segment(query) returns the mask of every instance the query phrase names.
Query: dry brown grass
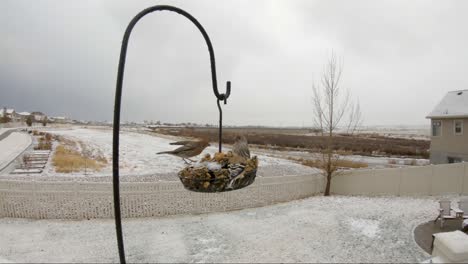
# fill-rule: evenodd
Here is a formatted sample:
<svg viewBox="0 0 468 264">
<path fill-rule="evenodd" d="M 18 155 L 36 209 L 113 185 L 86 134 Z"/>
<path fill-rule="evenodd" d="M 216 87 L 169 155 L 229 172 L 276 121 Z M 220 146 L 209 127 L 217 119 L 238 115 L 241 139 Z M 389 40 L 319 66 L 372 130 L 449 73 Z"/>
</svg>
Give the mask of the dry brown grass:
<svg viewBox="0 0 468 264">
<path fill-rule="evenodd" d="M 37 146 L 34 147 L 35 150 L 51 150 L 52 148 L 52 135 L 48 133 L 45 133 L 38 137 L 39 142 Z"/>
<path fill-rule="evenodd" d="M 52 143 L 49 141 L 42 141 L 44 142 L 39 142 L 39 144 L 33 148 L 35 149 L 33 150 L 51 150 L 52 148 Z"/>
<path fill-rule="evenodd" d="M 369 164 L 362 162 L 340 159 L 338 160 L 333 160 L 332 163 L 334 167 L 345 168 L 355 168 L 353 169 L 362 168 L 367 168 Z M 296 161 L 306 166 L 318 168 L 320 169 L 324 167 L 324 163 L 322 160 L 318 159 L 304 159 L 302 158 L 298 159 L 290 157 L 288 159 Z"/>
<path fill-rule="evenodd" d="M 104 163 L 102 156 L 97 159 L 92 159 L 83 155 L 77 151 L 63 145 L 59 145 L 56 149 L 53 159 L 53 163 L 57 172 L 63 173 L 78 172 L 87 169 L 91 170 L 98 171 L 104 167 L 107 162 L 107 159 Z"/>
<path fill-rule="evenodd" d="M 429 154 L 428 149 L 431 142 L 423 140 L 392 138 L 376 135 L 344 135 L 340 134 L 335 137 L 333 143 L 333 151 L 337 153 L 361 155 L 381 155 L 386 156 L 391 155 L 422 158 L 428 158 Z M 327 137 L 318 135 L 312 136 L 301 134 L 297 131 L 290 134 L 272 129 L 268 130 L 264 129 L 233 129 L 227 128 L 223 130 L 223 142 L 229 144 L 234 143 L 236 134 L 242 134 L 246 135 L 250 144 L 259 146 L 263 146 L 270 149 L 285 150 L 295 150 L 300 149 L 315 152 L 320 152 L 326 148 L 326 143 Z M 154 131 L 158 133 L 186 137 L 201 138 L 216 142 L 218 139 L 218 130 L 215 128 L 161 128 Z"/>
</svg>

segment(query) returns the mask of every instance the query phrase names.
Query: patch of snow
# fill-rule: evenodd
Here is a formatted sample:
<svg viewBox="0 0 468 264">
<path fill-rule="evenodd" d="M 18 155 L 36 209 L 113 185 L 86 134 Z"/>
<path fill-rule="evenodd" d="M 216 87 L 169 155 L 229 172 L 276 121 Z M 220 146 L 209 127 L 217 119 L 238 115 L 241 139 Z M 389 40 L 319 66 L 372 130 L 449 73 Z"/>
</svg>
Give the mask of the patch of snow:
<svg viewBox="0 0 468 264">
<path fill-rule="evenodd" d="M 160 155 L 155 154 L 158 152 L 174 149 L 178 146 L 169 145 L 173 140 L 152 135 L 126 131 L 122 131 L 120 135 L 120 150 L 119 154 L 121 170 L 121 175 L 154 174 L 161 174 L 168 173 L 175 174 L 186 166 L 184 162 L 181 158 L 171 155 L 164 154 Z M 108 160 L 108 164 L 99 172 L 88 172 L 88 174 L 97 175 L 110 175 L 112 172 L 112 130 L 78 128 L 65 130 L 61 129 L 50 129 L 46 131 L 53 134 L 60 135 L 73 140 L 82 142 L 93 153 L 100 153 Z M 258 175 L 278 176 L 285 175 L 312 174 L 317 170 L 296 163 L 288 160 L 270 157 L 263 155 L 257 155 L 259 160 L 259 168 Z M 216 144 L 211 144 L 215 146 L 208 147 L 199 155 L 191 159 L 199 160 L 208 153 L 212 155 L 217 152 L 217 148 Z M 52 166 L 44 174 L 48 175 L 83 176 L 83 173 L 59 174 L 55 172 Z M 227 151 L 231 149 L 225 147 L 222 151 Z M 253 151 L 251 155 L 256 155 Z"/>
<path fill-rule="evenodd" d="M 376 220 L 357 218 L 350 218 L 348 219 L 347 219 L 349 226 L 350 224 L 351 229 L 364 235 L 370 238 L 373 238 L 377 236 L 380 230 L 379 229 L 379 222 L 380 221 Z"/>
<path fill-rule="evenodd" d="M 198 163 L 197 166 L 199 165 L 201 167 L 205 166 L 208 170 L 215 171 L 220 170 L 221 168 L 221 164 L 220 164 L 216 162 L 201 162 L 203 163 Z"/>
<path fill-rule="evenodd" d="M 437 213 L 439 197 L 406 198 L 402 197 L 356 197 L 336 196 L 326 197 L 318 196 L 302 200 L 270 206 L 229 212 L 198 215 L 175 216 L 156 218 L 139 218 L 123 219 L 123 226 L 127 262 L 204 262 L 219 263 L 260 262 L 265 263 L 278 262 L 391 263 L 415 263 L 427 260 L 430 256 L 417 246 L 413 239 L 413 228 L 423 222 L 432 220 Z M 118 262 L 117 246 L 115 239 L 114 219 L 73 220 L 37 220 L 0 218 L 0 257 L 16 262 Z"/>
</svg>

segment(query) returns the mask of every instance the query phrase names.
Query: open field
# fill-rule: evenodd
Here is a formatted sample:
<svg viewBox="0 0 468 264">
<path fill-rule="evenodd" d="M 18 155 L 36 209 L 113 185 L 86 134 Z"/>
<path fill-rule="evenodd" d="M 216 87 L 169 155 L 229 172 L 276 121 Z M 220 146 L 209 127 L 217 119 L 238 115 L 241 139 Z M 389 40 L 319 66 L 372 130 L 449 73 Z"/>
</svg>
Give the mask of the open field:
<svg viewBox="0 0 468 264">
<path fill-rule="evenodd" d="M 122 176 L 133 175 L 152 175 L 153 179 L 168 180 L 177 180 L 176 173 L 185 166 L 181 159 L 170 155 L 155 155 L 156 152 L 173 149 L 168 143 L 185 138 L 207 138 L 212 141 L 212 146 L 207 148 L 203 154 L 216 152 L 217 147 L 218 132 L 216 128 L 197 128 L 169 127 L 152 130 L 136 126 L 131 127 L 123 126 L 122 130 L 120 155 L 121 159 L 120 167 Z M 225 151 L 229 149 L 235 134 L 247 134 L 252 152 L 260 157 L 259 176 L 301 175 L 314 173 L 318 170 L 301 165 L 314 165 L 321 157 L 317 152 L 322 146 L 324 138 L 317 136 L 311 136 L 308 129 L 264 128 L 226 128 L 223 134 Z M 111 128 L 106 126 L 90 127 L 67 126 L 69 128 L 44 128 L 45 132 L 50 131 L 54 136 L 54 150 L 60 145 L 64 145 L 68 149 L 67 156 L 64 151 L 52 152 L 62 157 L 47 165 L 42 174 L 48 176 L 72 175 L 81 177 L 104 176 L 111 174 L 112 144 Z M 359 135 L 354 137 L 346 136 L 339 136 L 336 143 L 341 145 L 336 152 L 342 156 L 343 164 L 339 167 L 350 168 L 380 168 L 427 165 L 428 161 L 415 154 L 419 153 L 429 146 L 429 141 L 384 137 L 376 135 Z M 386 147 L 391 149 L 385 152 L 376 150 Z M 394 155 L 387 154 L 386 152 L 394 153 Z"/>
<path fill-rule="evenodd" d="M 59 138 L 60 144 L 65 144 L 69 150 L 67 154 L 70 159 L 65 162 L 71 165 L 75 162 L 80 165 L 73 167 L 78 169 L 66 169 L 71 173 L 64 173 L 65 171 L 53 166 L 46 167 L 46 171 L 43 176 L 74 176 L 78 177 L 97 176 L 108 176 L 112 174 L 112 133 L 111 129 L 92 129 L 75 127 L 68 129 L 47 129 L 48 132 Z M 156 155 L 157 152 L 174 149 L 169 143 L 181 139 L 178 138 L 122 131 L 120 147 L 120 168 L 122 176 L 131 175 L 154 175 L 156 180 L 178 180 L 177 176 L 177 172 L 186 166 L 182 159 L 171 155 Z M 292 161 L 283 158 L 271 157 L 253 151 L 252 155 L 258 155 L 260 163 L 258 174 L 260 176 L 300 175 L 317 173 L 316 169 L 307 167 Z M 92 171 L 93 166 L 89 166 L 85 176 L 85 165 L 84 161 L 88 158 L 93 159 L 99 162 L 99 165 Z M 206 148 L 204 152 L 194 159 L 199 159 L 207 153 L 214 154 L 217 150 L 217 144 L 212 142 L 212 146 Z M 229 150 L 228 145 L 223 148 Z"/>
<path fill-rule="evenodd" d="M 335 138 L 333 149 L 343 154 L 365 155 L 398 156 L 418 158 L 428 158 L 430 142 L 426 140 L 391 137 L 386 137 L 375 133 L 373 134 L 359 134 L 352 136 L 340 134 Z M 325 147 L 326 138 L 318 135 L 309 129 L 292 129 L 270 128 L 225 128 L 223 131 L 223 142 L 232 144 L 236 134 L 243 134 L 247 136 L 250 144 L 271 149 L 286 150 L 305 150 L 311 152 L 317 152 Z M 154 132 L 176 136 L 202 138 L 206 138 L 212 141 L 216 141 L 218 137 L 218 132 L 217 128 L 207 128 L 199 127 L 195 128 L 174 127 L 170 128 L 155 128 Z"/>
</svg>

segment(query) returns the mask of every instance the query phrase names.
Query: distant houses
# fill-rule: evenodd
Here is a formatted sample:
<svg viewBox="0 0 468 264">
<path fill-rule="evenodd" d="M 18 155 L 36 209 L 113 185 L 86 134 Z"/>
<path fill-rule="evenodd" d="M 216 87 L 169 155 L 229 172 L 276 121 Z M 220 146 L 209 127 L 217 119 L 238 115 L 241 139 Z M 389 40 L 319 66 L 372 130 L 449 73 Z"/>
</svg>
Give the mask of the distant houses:
<svg viewBox="0 0 468 264">
<path fill-rule="evenodd" d="M 451 163 L 461 162 L 463 161 L 468 162 L 468 131 L 466 131 L 468 128 L 468 90 L 449 91 L 445 96 L 427 117 L 427 118 L 431 119 L 431 135 L 430 158 L 432 164 Z"/>
<path fill-rule="evenodd" d="M 41 122 L 45 119 L 43 118 L 47 118 L 47 117 L 44 113 L 40 112 L 32 112 L 31 114 L 33 118 L 34 121 L 37 122 Z"/>
<path fill-rule="evenodd" d="M 41 123 L 44 121 L 52 123 L 67 124 L 72 123 L 76 123 L 76 121 L 64 116 L 54 117 L 49 117 L 44 113 L 39 111 L 29 112 L 26 111 L 22 112 L 17 112 L 12 108 L 2 107 L 4 108 L 0 108 L 0 122 L 7 123 L 5 122 L 21 123 L 25 123 L 27 119 L 31 116 L 34 123 Z"/>
<path fill-rule="evenodd" d="M 5 108 L 0 109 L 0 117 L 4 123 L 7 122 L 24 122 L 24 121 L 30 113 L 28 112 L 16 112 L 15 109 L 9 108 L 3 107 Z"/>
<path fill-rule="evenodd" d="M 4 108 L 0 110 L 0 117 L 2 117 L 3 118 L 6 114 L 7 119 L 4 119 L 4 121 L 13 122 L 26 122 L 27 118 L 31 115 L 33 122 L 42 122 L 45 118 L 47 121 L 47 117 L 44 113 L 40 112 L 35 112 L 29 113 L 31 112 L 16 112 L 15 109 L 8 108 L 4 107 Z"/>
<path fill-rule="evenodd" d="M 29 112 L 20 112 L 16 114 L 23 120 L 26 120 L 27 117 L 31 115 L 31 113 Z"/>
<path fill-rule="evenodd" d="M 61 116 L 57 117 L 52 117 L 48 119 L 51 121 L 51 122 L 63 124 L 68 123 L 73 123 L 73 120 L 69 118 Z"/>
<path fill-rule="evenodd" d="M 15 110 L 4 107 L 5 108 L 0 109 L 0 119 L 1 117 L 4 123 L 6 121 L 11 122 L 18 122 L 19 120 L 19 118 Z"/>
</svg>

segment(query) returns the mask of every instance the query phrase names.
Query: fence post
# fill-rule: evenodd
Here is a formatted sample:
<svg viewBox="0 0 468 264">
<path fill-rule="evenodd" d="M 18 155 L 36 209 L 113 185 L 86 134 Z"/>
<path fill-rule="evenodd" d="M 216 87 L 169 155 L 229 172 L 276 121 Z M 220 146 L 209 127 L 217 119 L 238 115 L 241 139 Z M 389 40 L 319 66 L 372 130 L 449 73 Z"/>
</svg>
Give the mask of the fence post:
<svg viewBox="0 0 468 264">
<path fill-rule="evenodd" d="M 374 195 L 378 193 L 375 192 L 374 194 L 373 190 L 375 190 L 375 189 L 378 184 L 376 178 L 376 172 L 375 168 L 372 168 L 372 181 L 370 181 L 374 184 L 372 185 L 376 187 L 370 189 L 372 190 L 369 190 L 369 194 L 370 194 Z"/>
<path fill-rule="evenodd" d="M 467 164 L 467 162 L 463 161 L 463 165 L 464 167 L 462 177 L 462 181 L 460 195 L 463 195 L 464 190 L 465 186 L 465 178 L 468 177 Z"/>
<path fill-rule="evenodd" d="M 435 195 L 433 193 L 433 189 L 434 173 L 434 165 L 432 164 L 430 165 L 431 171 L 430 185 L 430 189 L 429 193 L 430 191 L 429 195 L 431 196 Z"/>
<path fill-rule="evenodd" d="M 399 181 L 398 190 L 398 194 L 396 195 L 401 196 L 401 192 L 402 176 L 402 168 L 400 167 L 398 168 L 399 174 Z"/>
<path fill-rule="evenodd" d="M 33 177 L 32 183 L 32 187 L 33 199 L 32 203 L 31 203 L 34 208 L 34 212 L 35 216 L 36 219 L 40 219 L 40 209 L 37 203 L 38 203 L 37 194 L 37 186 L 36 181 Z"/>
</svg>

